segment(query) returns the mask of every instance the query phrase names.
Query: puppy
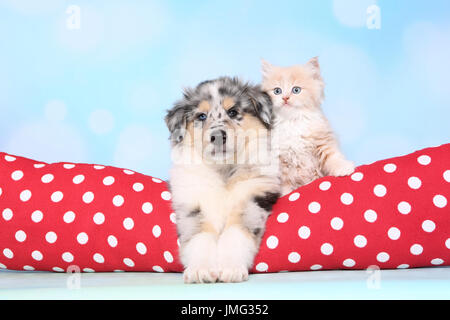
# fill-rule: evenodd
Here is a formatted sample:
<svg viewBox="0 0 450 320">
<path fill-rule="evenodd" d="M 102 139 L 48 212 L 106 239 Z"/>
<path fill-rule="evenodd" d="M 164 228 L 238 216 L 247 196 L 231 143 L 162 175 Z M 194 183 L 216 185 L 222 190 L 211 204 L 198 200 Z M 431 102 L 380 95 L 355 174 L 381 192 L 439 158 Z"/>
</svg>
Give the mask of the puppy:
<svg viewBox="0 0 450 320">
<path fill-rule="evenodd" d="M 264 232 L 266 220 L 279 196 L 280 186 L 278 159 L 271 151 L 270 132 L 273 118 L 271 98 L 259 88 L 243 82 L 236 78 L 223 77 L 213 80 L 202 82 L 194 89 L 186 89 L 183 96 L 167 114 L 165 120 L 171 134 L 172 156 L 173 165 L 170 174 L 170 185 L 173 207 L 176 213 L 178 235 L 180 242 L 180 258 L 185 268 L 184 279 L 185 283 L 228 282 L 240 282 L 248 279 L 248 271 L 258 250 L 261 238 Z"/>
</svg>

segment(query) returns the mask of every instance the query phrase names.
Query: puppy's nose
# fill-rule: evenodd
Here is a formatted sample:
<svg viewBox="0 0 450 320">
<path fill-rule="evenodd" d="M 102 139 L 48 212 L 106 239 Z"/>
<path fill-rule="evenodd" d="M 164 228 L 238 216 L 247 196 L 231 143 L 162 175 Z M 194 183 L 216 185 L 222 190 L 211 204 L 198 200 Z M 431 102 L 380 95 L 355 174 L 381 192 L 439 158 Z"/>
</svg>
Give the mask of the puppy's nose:
<svg viewBox="0 0 450 320">
<path fill-rule="evenodd" d="M 225 131 L 223 130 L 218 130 L 211 133 L 211 135 L 210 140 L 211 138 L 211 142 L 217 145 L 224 144 L 226 143 L 226 138 L 227 136 Z"/>
</svg>

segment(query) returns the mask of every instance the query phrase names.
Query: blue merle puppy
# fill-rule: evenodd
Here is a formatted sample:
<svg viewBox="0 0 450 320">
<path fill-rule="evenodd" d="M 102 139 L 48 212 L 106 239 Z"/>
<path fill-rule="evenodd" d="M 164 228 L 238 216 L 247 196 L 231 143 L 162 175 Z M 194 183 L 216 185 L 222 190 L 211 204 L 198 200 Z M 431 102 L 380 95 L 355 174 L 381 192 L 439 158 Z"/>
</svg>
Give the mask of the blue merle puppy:
<svg viewBox="0 0 450 320">
<path fill-rule="evenodd" d="M 177 219 L 177 229 L 180 242 L 180 258 L 185 268 L 184 279 L 185 283 L 226 282 L 240 282 L 248 279 L 248 271 L 251 267 L 265 229 L 266 220 L 279 196 L 280 188 L 278 157 L 272 152 L 270 134 L 273 119 L 271 98 L 258 87 L 234 78 L 222 77 L 200 83 L 195 89 L 186 89 L 183 96 L 167 114 L 165 120 L 171 134 L 172 154 L 173 165 L 170 174 L 170 182 L 173 204 Z"/>
</svg>

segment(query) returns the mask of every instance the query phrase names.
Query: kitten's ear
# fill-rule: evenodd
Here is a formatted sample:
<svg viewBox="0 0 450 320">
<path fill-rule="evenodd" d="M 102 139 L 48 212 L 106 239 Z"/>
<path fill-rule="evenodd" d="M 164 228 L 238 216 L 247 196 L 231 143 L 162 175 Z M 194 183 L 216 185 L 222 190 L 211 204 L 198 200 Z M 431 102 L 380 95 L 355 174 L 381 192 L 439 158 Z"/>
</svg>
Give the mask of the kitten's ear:
<svg viewBox="0 0 450 320">
<path fill-rule="evenodd" d="M 264 78 L 265 78 L 271 73 L 273 69 L 273 65 L 271 64 L 267 61 L 263 59 L 261 59 L 261 69 L 263 77 Z"/>
<path fill-rule="evenodd" d="M 306 64 L 307 67 L 312 71 L 313 75 L 316 79 L 321 79 L 321 73 L 319 61 L 317 56 L 308 61 Z"/>
</svg>

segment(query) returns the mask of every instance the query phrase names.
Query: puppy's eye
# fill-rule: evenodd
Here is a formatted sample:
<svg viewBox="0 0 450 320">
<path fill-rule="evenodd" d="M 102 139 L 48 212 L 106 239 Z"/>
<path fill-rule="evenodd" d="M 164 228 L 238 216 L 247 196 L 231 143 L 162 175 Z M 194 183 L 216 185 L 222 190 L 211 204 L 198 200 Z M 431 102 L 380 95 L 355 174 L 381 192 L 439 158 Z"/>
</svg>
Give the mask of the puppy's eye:
<svg viewBox="0 0 450 320">
<path fill-rule="evenodd" d="M 302 90 L 301 87 L 295 86 L 294 88 L 293 86 L 292 93 L 296 94 L 300 94 Z"/>
<path fill-rule="evenodd" d="M 197 120 L 204 121 L 207 119 L 207 115 L 204 113 L 202 113 L 197 116 Z"/>
<path fill-rule="evenodd" d="M 236 111 L 233 107 L 231 110 L 230 108 L 227 112 L 227 113 L 230 118 L 233 118 L 237 116 L 238 114 L 237 109 Z"/>
<path fill-rule="evenodd" d="M 279 95 L 282 94 L 282 89 L 278 87 L 273 90 L 273 91 L 275 95 Z"/>
</svg>

